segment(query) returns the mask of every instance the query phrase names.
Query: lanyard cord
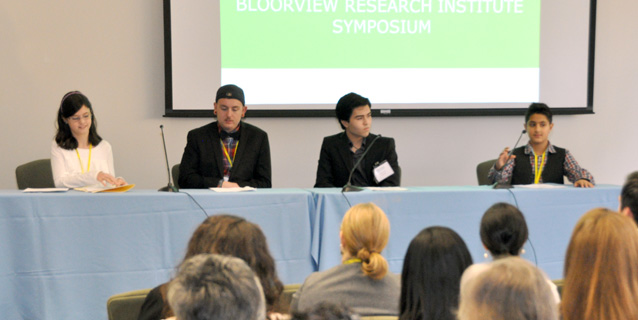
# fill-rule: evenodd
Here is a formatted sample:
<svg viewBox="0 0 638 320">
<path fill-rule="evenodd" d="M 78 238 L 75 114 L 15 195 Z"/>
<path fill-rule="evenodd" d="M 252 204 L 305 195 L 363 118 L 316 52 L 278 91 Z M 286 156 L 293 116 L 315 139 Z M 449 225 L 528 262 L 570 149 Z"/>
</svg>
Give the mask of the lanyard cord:
<svg viewBox="0 0 638 320">
<path fill-rule="evenodd" d="M 539 171 L 538 164 L 538 156 L 535 154 L 534 153 L 535 177 L 534 184 L 538 184 L 540 180 L 544 167 L 545 161 L 545 156 L 547 152 L 547 150 L 546 149 L 542 156 L 541 161 L 540 169 Z"/>
<path fill-rule="evenodd" d="M 91 157 L 92 149 L 92 144 L 89 144 L 89 151 L 88 162 L 86 172 L 88 172 L 90 168 Z M 78 149 L 76 148 L 75 150 L 79 161 L 82 173 L 85 173 L 80 155 Z"/>
<path fill-rule="evenodd" d="M 224 154 L 226 157 L 229 163 L 231 168 L 233 167 L 233 164 L 235 160 L 236 153 L 239 143 L 238 141 L 233 150 L 233 158 L 231 159 L 229 154 L 228 149 L 225 143 L 221 140 L 219 141 L 222 143 Z"/>
</svg>

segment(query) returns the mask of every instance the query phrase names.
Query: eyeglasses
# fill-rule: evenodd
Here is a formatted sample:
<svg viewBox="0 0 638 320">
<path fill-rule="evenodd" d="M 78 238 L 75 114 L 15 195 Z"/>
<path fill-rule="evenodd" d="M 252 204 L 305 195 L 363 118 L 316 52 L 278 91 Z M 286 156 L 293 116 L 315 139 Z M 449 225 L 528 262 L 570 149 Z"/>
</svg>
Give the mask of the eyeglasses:
<svg viewBox="0 0 638 320">
<path fill-rule="evenodd" d="M 87 120 L 91 119 L 91 115 L 90 113 L 79 116 L 75 116 L 69 117 L 70 120 L 76 122 L 80 121 L 82 119 Z"/>
</svg>

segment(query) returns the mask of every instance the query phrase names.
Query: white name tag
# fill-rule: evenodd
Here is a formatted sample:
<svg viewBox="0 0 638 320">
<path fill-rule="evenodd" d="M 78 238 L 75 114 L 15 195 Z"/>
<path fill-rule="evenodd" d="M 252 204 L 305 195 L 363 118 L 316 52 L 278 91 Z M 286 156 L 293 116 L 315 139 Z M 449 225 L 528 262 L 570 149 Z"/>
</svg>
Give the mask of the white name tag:
<svg viewBox="0 0 638 320">
<path fill-rule="evenodd" d="M 385 160 L 373 169 L 374 177 L 377 184 L 381 182 L 394 174 L 394 171 L 390 165 L 387 160 Z"/>
</svg>

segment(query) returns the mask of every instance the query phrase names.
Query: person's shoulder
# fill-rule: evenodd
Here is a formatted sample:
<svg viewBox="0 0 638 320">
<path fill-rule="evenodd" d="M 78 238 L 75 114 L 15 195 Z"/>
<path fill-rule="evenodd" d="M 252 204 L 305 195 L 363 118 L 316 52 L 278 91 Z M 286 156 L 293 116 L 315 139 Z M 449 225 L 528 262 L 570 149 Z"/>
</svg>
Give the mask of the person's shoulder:
<svg viewBox="0 0 638 320">
<path fill-rule="evenodd" d="M 326 279 L 330 279 L 337 275 L 342 276 L 349 270 L 354 269 L 360 269 L 360 264 L 340 264 L 329 269 L 322 271 L 314 272 L 309 275 L 304 282 L 304 286 L 307 287 L 311 286 L 316 283 L 322 282 Z"/>
<path fill-rule="evenodd" d="M 244 129 L 249 132 L 253 134 L 267 135 L 267 133 L 265 131 L 260 128 L 256 126 L 242 121 L 241 123 L 242 129 Z"/>
<path fill-rule="evenodd" d="M 470 265 L 468 268 L 466 268 L 462 275 L 461 280 L 461 286 L 462 286 L 466 285 L 469 281 L 475 278 L 481 273 L 489 269 L 489 264 L 487 263 L 478 263 Z"/>
<path fill-rule="evenodd" d="M 215 132 L 217 129 L 217 122 L 215 121 L 194 129 L 192 129 L 188 132 L 188 136 L 198 136 L 210 133 L 211 132 Z"/>
<path fill-rule="evenodd" d="M 341 132 L 333 135 L 327 136 L 326 135 L 323 139 L 324 142 L 332 142 L 337 141 L 345 139 L 343 138 L 347 139 L 347 137 L 345 137 L 345 132 Z"/>
<path fill-rule="evenodd" d="M 392 137 L 390 137 L 378 135 L 379 137 L 379 142 L 387 144 L 390 143 L 394 143 L 395 139 Z"/>
<path fill-rule="evenodd" d="M 105 148 L 106 149 L 112 149 L 112 145 L 107 141 L 108 140 L 102 139 L 99 143 L 97 147 Z"/>
</svg>

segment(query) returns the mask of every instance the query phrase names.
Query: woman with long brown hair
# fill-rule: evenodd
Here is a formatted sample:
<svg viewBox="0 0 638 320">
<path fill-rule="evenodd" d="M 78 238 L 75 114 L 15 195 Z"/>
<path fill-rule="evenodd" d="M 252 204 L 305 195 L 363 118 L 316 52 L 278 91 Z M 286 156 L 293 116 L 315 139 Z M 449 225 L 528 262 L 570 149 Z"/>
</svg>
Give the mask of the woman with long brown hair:
<svg viewBox="0 0 638 320">
<path fill-rule="evenodd" d="M 573 231 L 567 251 L 564 268 L 564 285 L 560 310 L 563 320 L 611 320 L 638 319 L 638 250 L 638 230 L 635 224 L 631 219 L 616 212 L 603 208 L 598 208 L 590 211 L 581 217 Z"/>
<path fill-rule="evenodd" d="M 363 316 L 370 315 L 397 315 L 400 292 L 400 276 L 388 272 L 388 263 L 381 253 L 389 241 L 390 225 L 385 213 L 377 206 L 372 203 L 362 203 L 354 206 L 347 211 L 342 221 L 340 236 L 341 244 L 342 264 L 325 271 L 313 273 L 306 280 L 294 297 L 291 307 L 291 311 L 304 311 L 321 302 L 341 303 Z"/>
<path fill-rule="evenodd" d="M 186 253 L 183 261 L 198 254 L 210 253 L 233 256 L 240 258 L 248 264 L 260 280 L 266 300 L 266 307 L 268 312 L 281 312 L 278 305 L 283 286 L 277 275 L 274 261 L 268 248 L 265 236 L 258 226 L 242 218 L 230 215 L 217 215 L 208 217 L 194 232 L 188 244 Z M 151 290 L 144 303 L 139 314 L 138 320 L 163 319 L 174 315 L 166 299 L 167 295 L 167 282 Z"/>
</svg>

